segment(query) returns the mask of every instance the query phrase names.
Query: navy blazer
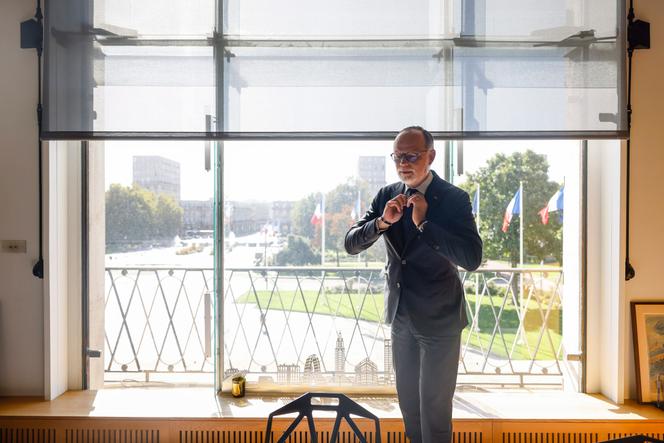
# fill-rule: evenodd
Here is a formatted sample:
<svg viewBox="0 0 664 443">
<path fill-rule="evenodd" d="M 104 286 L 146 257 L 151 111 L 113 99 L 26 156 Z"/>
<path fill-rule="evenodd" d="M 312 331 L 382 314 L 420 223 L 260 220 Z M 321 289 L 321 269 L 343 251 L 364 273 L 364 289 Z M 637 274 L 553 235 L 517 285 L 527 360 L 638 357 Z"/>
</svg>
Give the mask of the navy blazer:
<svg viewBox="0 0 664 443">
<path fill-rule="evenodd" d="M 468 324 L 463 286 L 459 276 L 457 265 L 471 271 L 479 268 L 482 258 L 482 241 L 477 230 L 468 193 L 445 181 L 432 171 L 433 179 L 426 191 L 425 197 L 428 203 L 426 218 L 428 222 L 420 233 L 411 221 L 404 232 L 401 219 L 381 234 L 378 230 L 375 219 L 382 215 L 384 207 L 389 200 L 405 192 L 406 186 L 401 182 L 390 184 L 379 190 L 366 214 L 350 228 L 345 237 L 345 249 L 350 254 L 357 254 L 368 248 L 382 235 L 387 248 L 385 323 L 392 323 L 400 303 L 404 305 L 418 333 L 441 336 L 457 334 Z"/>
</svg>

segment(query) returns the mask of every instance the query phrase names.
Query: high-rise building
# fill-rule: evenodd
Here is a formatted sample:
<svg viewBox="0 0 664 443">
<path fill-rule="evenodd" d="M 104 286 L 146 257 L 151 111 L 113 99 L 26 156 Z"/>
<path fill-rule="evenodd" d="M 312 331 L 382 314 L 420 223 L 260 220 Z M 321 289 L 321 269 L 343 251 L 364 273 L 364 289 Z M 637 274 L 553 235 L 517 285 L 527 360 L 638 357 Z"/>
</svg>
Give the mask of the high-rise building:
<svg viewBox="0 0 664 443">
<path fill-rule="evenodd" d="M 192 230 L 196 231 L 213 229 L 213 200 L 210 199 L 206 201 L 190 200 L 183 200 L 179 203 L 183 210 L 183 223 L 185 231 Z"/>
<path fill-rule="evenodd" d="M 270 213 L 270 219 L 273 225 L 278 228 L 280 234 L 285 235 L 291 233 L 291 212 L 295 202 L 291 201 L 273 201 Z"/>
<path fill-rule="evenodd" d="M 386 185 L 386 165 L 384 156 L 360 156 L 358 160 L 358 178 L 367 183 L 370 196 L 372 199 L 379 189 Z"/>
<path fill-rule="evenodd" d="M 176 161 L 159 156 L 133 156 L 133 183 L 156 194 L 163 194 L 171 196 L 178 202 L 180 201 L 180 163 Z"/>
<path fill-rule="evenodd" d="M 267 202 L 254 202 L 232 201 L 227 201 L 225 206 L 226 228 L 237 236 L 244 236 L 258 232 L 268 223 L 271 205 Z"/>
</svg>

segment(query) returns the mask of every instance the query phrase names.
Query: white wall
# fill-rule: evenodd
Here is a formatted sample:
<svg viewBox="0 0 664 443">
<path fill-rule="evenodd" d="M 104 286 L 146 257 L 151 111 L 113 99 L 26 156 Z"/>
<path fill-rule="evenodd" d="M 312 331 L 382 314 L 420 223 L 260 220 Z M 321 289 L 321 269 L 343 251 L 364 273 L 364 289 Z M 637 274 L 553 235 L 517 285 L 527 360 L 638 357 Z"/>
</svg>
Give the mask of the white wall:
<svg viewBox="0 0 664 443">
<path fill-rule="evenodd" d="M 44 398 L 54 399 L 69 389 L 80 389 L 82 382 L 81 351 L 82 342 L 81 251 L 81 155 L 80 142 L 52 142 L 44 145 L 44 166 L 48 165 L 48 173 L 45 172 L 45 189 L 48 189 L 48 200 L 44 212 L 49 234 L 45 236 L 45 255 L 49 259 L 45 261 L 44 296 L 44 328 L 45 332 L 44 339 Z"/>
<path fill-rule="evenodd" d="M 35 2 L 16 0 L 3 0 L 0 6 L 0 225 L 0 240 L 27 240 L 27 254 L 12 254 L 0 253 L 0 395 L 43 395 L 44 359 L 42 281 L 32 276 L 31 270 L 38 256 L 37 154 L 36 101 L 36 51 L 20 49 L 19 23 L 33 16 L 35 11 Z"/>
<path fill-rule="evenodd" d="M 620 141 L 588 141 L 587 224 L 587 281 L 586 350 L 587 355 L 586 372 L 586 390 L 590 393 L 602 393 L 616 403 L 623 403 L 624 362 L 622 356 L 625 338 L 622 332 L 626 321 L 623 307 L 624 293 L 624 218 L 621 213 L 621 209 L 624 205 L 624 150 Z"/>
<path fill-rule="evenodd" d="M 44 356 L 42 282 L 32 276 L 31 269 L 38 255 L 36 125 L 35 111 L 36 97 L 36 56 L 34 50 L 19 49 L 19 22 L 34 16 L 34 3 L 20 0 L 3 0 L 0 9 L 0 177 L 0 239 L 27 239 L 27 254 L 0 254 L 0 395 L 44 395 Z M 664 282 L 661 278 L 664 246 L 664 183 L 662 176 L 664 165 L 664 88 L 660 84 L 664 67 L 664 3 L 660 0 L 641 0 L 636 3 L 636 16 L 651 23 L 652 50 L 638 51 L 634 56 L 632 183 L 631 260 L 636 270 L 636 278 L 626 284 L 620 312 L 628 315 L 630 300 L 664 300 Z M 624 395 L 631 399 L 635 397 L 631 326 L 627 316 L 620 329 L 620 345 L 623 350 L 622 363 L 625 369 Z"/>
</svg>

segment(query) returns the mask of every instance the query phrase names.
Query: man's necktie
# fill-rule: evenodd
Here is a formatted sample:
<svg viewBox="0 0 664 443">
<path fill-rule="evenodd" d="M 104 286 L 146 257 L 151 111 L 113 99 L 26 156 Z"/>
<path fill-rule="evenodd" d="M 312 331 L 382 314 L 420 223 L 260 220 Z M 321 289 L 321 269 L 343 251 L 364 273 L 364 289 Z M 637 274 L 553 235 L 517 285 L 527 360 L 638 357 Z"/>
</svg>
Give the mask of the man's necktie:
<svg viewBox="0 0 664 443">
<path fill-rule="evenodd" d="M 402 218 L 402 225 L 405 239 L 408 238 L 408 234 L 412 229 L 414 227 L 412 219 L 412 205 L 409 207 L 404 207 L 404 212 Z M 409 198 L 419 192 L 413 188 L 408 188 L 405 195 Z"/>
</svg>

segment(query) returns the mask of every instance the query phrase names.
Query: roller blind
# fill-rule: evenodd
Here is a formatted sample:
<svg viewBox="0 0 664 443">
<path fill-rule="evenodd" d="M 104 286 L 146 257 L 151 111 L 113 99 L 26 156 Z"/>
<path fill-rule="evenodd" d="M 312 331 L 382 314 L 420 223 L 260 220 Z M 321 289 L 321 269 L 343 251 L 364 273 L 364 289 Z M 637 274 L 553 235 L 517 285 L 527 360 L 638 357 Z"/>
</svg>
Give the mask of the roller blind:
<svg viewBox="0 0 664 443">
<path fill-rule="evenodd" d="M 326 137 L 388 137 L 404 126 L 420 124 L 443 138 L 618 138 L 626 136 L 625 83 L 625 27 L 624 0 L 341 0 L 329 1 L 315 0 L 51 0 L 46 3 L 45 111 L 44 138 L 183 138 L 204 139 Z"/>
</svg>

